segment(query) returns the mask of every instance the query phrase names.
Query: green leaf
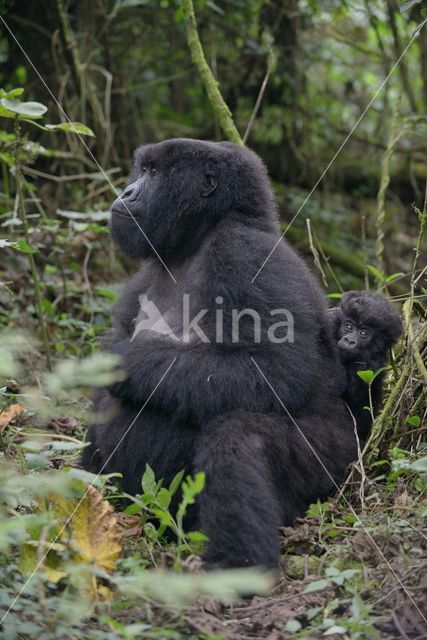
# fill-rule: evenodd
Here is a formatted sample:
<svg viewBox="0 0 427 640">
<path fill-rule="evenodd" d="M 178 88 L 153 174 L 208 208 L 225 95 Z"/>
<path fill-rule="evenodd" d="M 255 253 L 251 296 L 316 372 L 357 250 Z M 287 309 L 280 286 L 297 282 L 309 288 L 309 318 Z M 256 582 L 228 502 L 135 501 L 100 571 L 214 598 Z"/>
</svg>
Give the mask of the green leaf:
<svg viewBox="0 0 427 640">
<path fill-rule="evenodd" d="M 357 375 L 368 384 L 372 384 L 372 383 L 381 373 L 387 369 L 387 367 L 382 367 L 374 371 L 370 370 L 365 370 L 357 371 Z"/>
<path fill-rule="evenodd" d="M 5 109 L 21 116 L 24 116 L 28 118 L 39 118 L 43 116 L 47 111 L 47 107 L 41 103 L 35 102 L 21 102 L 5 98 L 0 99 L 0 103 Z"/>
<path fill-rule="evenodd" d="M 2 106 L 0 102 L 0 117 L 11 118 L 15 118 L 16 116 L 16 114 Z"/>
<path fill-rule="evenodd" d="M 194 475 L 194 480 L 187 478 L 187 480 L 191 486 L 191 494 L 194 496 L 202 492 L 204 488 L 205 484 L 205 473 L 203 472 L 199 472 Z"/>
<path fill-rule="evenodd" d="M 371 370 L 364 370 L 360 371 L 357 371 L 357 375 L 367 384 L 371 384 L 374 379 L 374 372 Z"/>
<path fill-rule="evenodd" d="M 95 288 L 95 293 L 99 296 L 107 299 L 112 301 L 116 301 L 117 297 L 117 292 L 113 291 L 110 289 L 106 287 L 102 286 L 98 286 L 96 287 Z"/>
<path fill-rule="evenodd" d="M 288 620 L 285 626 L 285 631 L 292 633 L 298 632 L 301 628 L 302 626 L 300 622 L 298 620 L 294 619 L 289 619 L 291 620 Z"/>
<path fill-rule="evenodd" d="M 29 254 L 33 254 L 38 252 L 37 248 L 30 247 L 25 240 L 21 240 L 13 244 L 14 248 L 15 248 L 24 253 Z"/>
<path fill-rule="evenodd" d="M 159 519 L 161 523 L 167 526 L 169 526 L 173 523 L 173 519 L 170 513 L 166 510 L 161 507 L 153 507 L 150 511 Z"/>
<path fill-rule="evenodd" d="M 341 572 L 342 577 L 343 575 L 344 579 L 346 579 L 350 578 L 359 573 L 361 571 L 358 569 L 346 569 Z"/>
<path fill-rule="evenodd" d="M 305 589 L 303 593 L 309 593 L 318 591 L 322 590 L 326 588 L 330 585 L 330 581 L 326 579 L 319 579 L 321 580 L 314 581 L 308 584 Z"/>
<path fill-rule="evenodd" d="M 170 484 L 169 489 L 171 496 L 173 496 L 181 485 L 184 475 L 184 470 L 182 470 L 178 473 L 177 473 Z"/>
<path fill-rule="evenodd" d="M 172 497 L 169 491 L 165 488 L 161 488 L 158 493 L 157 496 L 157 500 L 161 507 L 162 507 L 166 510 L 169 506 L 171 501 L 171 497 Z"/>
<path fill-rule="evenodd" d="M 386 276 L 385 283 L 389 283 L 399 278 L 405 274 L 402 272 L 396 272 L 387 277 Z"/>
<path fill-rule="evenodd" d="M 135 515 L 139 513 L 141 509 L 140 505 L 137 503 L 133 503 L 125 508 L 124 513 L 128 515 Z"/>
<path fill-rule="evenodd" d="M 94 133 L 89 127 L 82 123 L 78 122 L 64 122 L 66 123 L 50 124 L 45 125 L 46 129 L 53 131 L 63 131 L 80 135 L 84 135 L 92 137 L 96 137 Z"/>
<path fill-rule="evenodd" d="M 193 543 L 204 542 L 206 542 L 210 539 L 203 532 L 199 531 L 191 531 L 187 533 L 186 532 L 186 536 L 189 541 Z"/>
<path fill-rule="evenodd" d="M 328 630 L 324 632 L 323 636 L 327 636 L 335 634 L 343 635 L 343 634 L 347 633 L 347 631 L 344 627 L 337 625 L 332 625 Z"/>
<path fill-rule="evenodd" d="M 343 294 L 341 293 L 330 293 L 329 295 L 328 293 L 326 297 L 332 299 L 341 299 Z"/>
<path fill-rule="evenodd" d="M 0 152 L 0 160 L 10 167 L 14 166 L 15 162 L 15 157 L 10 153 L 6 152 L 2 151 L 4 152 Z"/>
<path fill-rule="evenodd" d="M 412 426 L 419 427 L 421 424 L 421 418 L 418 416 L 408 416 L 405 421 L 405 423 L 410 425 Z"/>
<path fill-rule="evenodd" d="M 384 282 L 384 275 L 379 269 L 372 265 L 367 265 L 367 268 L 369 272 L 373 275 L 376 280 L 381 283 Z"/>
<path fill-rule="evenodd" d="M 144 493 L 155 495 L 156 491 L 156 483 L 155 476 L 154 472 L 147 463 L 144 474 L 142 478 L 142 486 Z"/>
<path fill-rule="evenodd" d="M 20 87 L 21 88 L 16 88 L 8 92 L 3 89 L 0 89 L 0 98 L 4 98 L 9 99 L 22 95 L 24 91 L 24 88 Z"/>
<path fill-rule="evenodd" d="M 56 440 L 49 443 L 50 449 L 56 451 L 76 451 L 82 449 L 86 447 L 86 442 L 82 442 L 60 441 Z"/>
<path fill-rule="evenodd" d="M 415 471 L 425 473 L 427 472 L 427 456 L 423 457 L 410 463 L 408 468 Z"/>
<path fill-rule="evenodd" d="M 28 245 L 25 240 L 21 240 L 17 242 L 6 240 L 8 239 L 0 239 L 0 249 L 6 247 L 11 247 L 24 253 L 30 254 L 31 253 L 37 253 L 39 249 L 33 248 Z"/>
</svg>

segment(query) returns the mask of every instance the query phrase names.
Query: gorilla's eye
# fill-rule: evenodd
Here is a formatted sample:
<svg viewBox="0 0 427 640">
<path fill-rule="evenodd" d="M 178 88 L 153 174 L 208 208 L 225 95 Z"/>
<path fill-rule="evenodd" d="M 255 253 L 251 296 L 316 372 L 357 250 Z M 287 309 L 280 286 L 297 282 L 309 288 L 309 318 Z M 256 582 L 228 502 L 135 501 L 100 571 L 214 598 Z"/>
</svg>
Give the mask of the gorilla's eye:
<svg viewBox="0 0 427 640">
<path fill-rule="evenodd" d="M 156 169 L 153 167 L 151 167 L 150 170 L 150 175 L 153 176 L 157 174 L 157 169 Z"/>
<path fill-rule="evenodd" d="M 347 331 L 351 331 L 353 330 L 353 326 L 352 323 L 348 322 L 345 324 L 345 328 Z"/>
<path fill-rule="evenodd" d="M 144 166 L 142 166 L 140 170 L 140 173 L 143 174 L 146 172 L 147 168 Z"/>
<path fill-rule="evenodd" d="M 368 337 L 369 333 L 367 329 L 360 329 L 359 331 L 359 335 L 364 338 Z"/>
</svg>

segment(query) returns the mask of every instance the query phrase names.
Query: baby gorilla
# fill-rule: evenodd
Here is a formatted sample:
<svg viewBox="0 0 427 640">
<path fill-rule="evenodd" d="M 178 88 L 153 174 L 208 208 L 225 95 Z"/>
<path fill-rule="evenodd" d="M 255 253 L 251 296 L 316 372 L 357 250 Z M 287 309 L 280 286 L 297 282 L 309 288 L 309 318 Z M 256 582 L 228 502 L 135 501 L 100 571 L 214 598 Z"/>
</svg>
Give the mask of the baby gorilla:
<svg viewBox="0 0 427 640">
<path fill-rule="evenodd" d="M 346 371 L 346 383 L 343 397 L 356 419 L 359 437 L 365 440 L 372 425 L 371 414 L 364 407 L 369 405 L 369 387 L 356 373 L 361 370 L 371 370 L 375 372 L 386 364 L 388 350 L 401 334 L 402 330 L 402 324 L 398 313 L 385 298 L 379 295 L 356 291 L 352 291 L 343 295 L 340 305 L 333 310 L 334 324 L 334 333 L 339 353 L 339 357 Z M 378 411 L 382 398 L 382 388 L 384 373 L 382 372 L 373 380 L 371 393 L 374 412 Z"/>
</svg>

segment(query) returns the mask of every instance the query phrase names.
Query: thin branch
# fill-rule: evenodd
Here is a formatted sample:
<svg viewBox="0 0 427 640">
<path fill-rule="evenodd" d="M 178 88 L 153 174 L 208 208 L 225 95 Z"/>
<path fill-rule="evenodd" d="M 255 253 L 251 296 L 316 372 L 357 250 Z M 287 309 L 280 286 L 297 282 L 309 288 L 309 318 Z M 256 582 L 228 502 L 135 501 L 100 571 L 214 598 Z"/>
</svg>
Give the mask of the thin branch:
<svg viewBox="0 0 427 640">
<path fill-rule="evenodd" d="M 219 84 L 215 79 L 205 57 L 197 29 L 197 25 L 192 0 L 183 0 L 182 4 L 185 20 L 187 40 L 191 55 L 191 59 L 198 70 L 212 107 L 221 127 L 228 139 L 232 142 L 243 145 L 243 141 L 236 127 L 230 110 L 223 98 L 219 88 Z"/>
<path fill-rule="evenodd" d="M 272 70 L 274 62 L 274 58 L 272 53 L 270 49 L 268 57 L 267 71 L 263 81 L 255 104 L 251 115 L 246 128 L 243 138 L 243 144 L 246 144 L 251 131 L 252 127 L 261 105 L 268 82 L 270 74 Z"/>
</svg>

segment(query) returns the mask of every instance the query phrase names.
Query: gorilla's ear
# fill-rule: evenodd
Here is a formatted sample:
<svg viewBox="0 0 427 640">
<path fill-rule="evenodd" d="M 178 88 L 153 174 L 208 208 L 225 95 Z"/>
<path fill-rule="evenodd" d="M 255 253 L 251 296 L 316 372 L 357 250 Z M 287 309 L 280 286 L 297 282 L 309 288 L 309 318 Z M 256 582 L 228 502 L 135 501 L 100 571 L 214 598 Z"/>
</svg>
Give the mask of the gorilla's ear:
<svg viewBox="0 0 427 640">
<path fill-rule="evenodd" d="M 215 176 L 210 170 L 204 174 L 203 187 L 201 193 L 201 197 L 207 197 L 212 194 L 215 190 L 217 186 L 217 181 Z"/>
</svg>

